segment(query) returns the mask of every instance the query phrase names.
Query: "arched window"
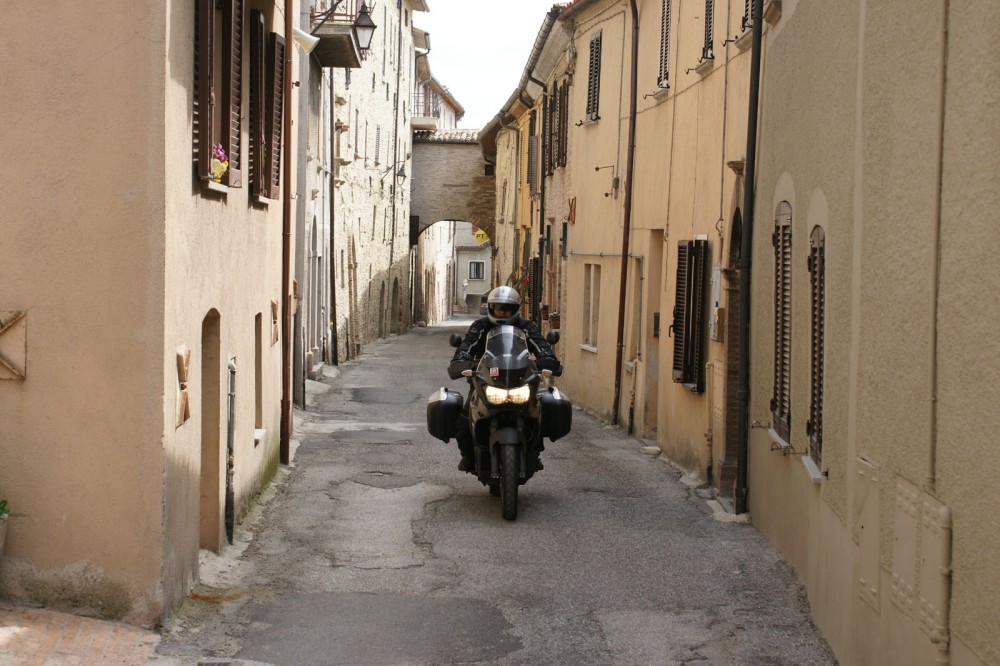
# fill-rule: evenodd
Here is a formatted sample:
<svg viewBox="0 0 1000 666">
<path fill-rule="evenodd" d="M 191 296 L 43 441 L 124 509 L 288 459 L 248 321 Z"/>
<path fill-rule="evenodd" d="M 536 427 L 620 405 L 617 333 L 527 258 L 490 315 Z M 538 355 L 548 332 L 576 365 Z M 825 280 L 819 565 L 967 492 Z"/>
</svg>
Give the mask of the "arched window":
<svg viewBox="0 0 1000 666">
<path fill-rule="evenodd" d="M 789 202 L 783 201 L 778 205 L 775 216 L 772 240 L 774 251 L 774 373 L 773 396 L 771 403 L 774 429 L 786 442 L 790 443 L 790 429 L 791 345 L 792 323 L 791 319 L 792 269 L 791 249 L 792 243 L 792 210 Z"/>
</svg>

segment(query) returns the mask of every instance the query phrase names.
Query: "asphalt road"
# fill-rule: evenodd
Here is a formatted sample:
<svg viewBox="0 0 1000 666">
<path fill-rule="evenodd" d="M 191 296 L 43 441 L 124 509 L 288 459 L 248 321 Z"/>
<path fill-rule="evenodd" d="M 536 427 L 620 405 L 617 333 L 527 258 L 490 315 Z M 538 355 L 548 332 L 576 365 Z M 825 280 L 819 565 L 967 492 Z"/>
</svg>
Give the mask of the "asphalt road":
<svg viewBox="0 0 1000 666">
<path fill-rule="evenodd" d="M 164 630 L 157 664 L 367 665 L 372 664 L 833 664 L 833 655 L 809 619 L 808 602 L 793 572 L 750 525 L 719 521 L 695 487 L 664 459 L 639 453 L 641 443 L 576 408 L 572 435 L 546 446 L 545 468 L 521 488 L 518 521 L 503 521 L 498 500 L 472 476 L 457 471 L 458 447 L 430 438 L 425 427 L 426 396 L 442 385 L 465 392 L 465 384 L 447 379 L 448 334 L 465 329 L 471 317 L 442 326 L 422 328 L 371 346 L 363 357 L 340 366 L 320 383 L 311 383 L 308 410 L 296 414 L 296 456 L 238 532 L 237 543 L 220 554 L 202 557 L 202 584 Z"/>
</svg>

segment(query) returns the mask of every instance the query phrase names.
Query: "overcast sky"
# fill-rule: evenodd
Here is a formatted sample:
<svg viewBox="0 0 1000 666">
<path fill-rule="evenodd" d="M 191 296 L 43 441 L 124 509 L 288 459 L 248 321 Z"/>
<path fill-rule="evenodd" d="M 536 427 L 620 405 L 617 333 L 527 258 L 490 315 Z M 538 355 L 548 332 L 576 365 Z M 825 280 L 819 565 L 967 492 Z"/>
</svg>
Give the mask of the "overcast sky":
<svg viewBox="0 0 1000 666">
<path fill-rule="evenodd" d="M 415 26 L 429 32 L 431 49 L 429 59 L 432 74 L 442 85 L 446 86 L 467 112 L 457 126 L 464 128 L 482 128 L 500 109 L 514 91 L 529 57 L 534 42 L 545 16 L 556 0 L 427 0 L 430 12 L 415 12 L 414 17 Z"/>
</svg>

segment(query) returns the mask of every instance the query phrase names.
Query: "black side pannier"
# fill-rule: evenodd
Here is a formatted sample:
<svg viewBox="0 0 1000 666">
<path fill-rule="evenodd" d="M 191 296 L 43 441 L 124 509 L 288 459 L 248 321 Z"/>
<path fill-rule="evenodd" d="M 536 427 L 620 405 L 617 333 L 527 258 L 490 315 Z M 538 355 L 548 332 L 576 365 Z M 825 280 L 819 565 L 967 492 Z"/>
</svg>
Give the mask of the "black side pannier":
<svg viewBox="0 0 1000 666">
<path fill-rule="evenodd" d="M 464 400 L 459 392 L 445 388 L 440 388 L 428 398 L 426 415 L 428 432 L 434 437 L 447 443 L 454 434 L 457 420 L 462 411 Z"/>
<path fill-rule="evenodd" d="M 538 398 L 541 405 L 541 426 L 543 436 L 553 441 L 565 436 L 570 432 L 572 419 L 572 406 L 570 401 L 564 397 L 557 388 L 550 387 L 539 391 Z"/>
</svg>

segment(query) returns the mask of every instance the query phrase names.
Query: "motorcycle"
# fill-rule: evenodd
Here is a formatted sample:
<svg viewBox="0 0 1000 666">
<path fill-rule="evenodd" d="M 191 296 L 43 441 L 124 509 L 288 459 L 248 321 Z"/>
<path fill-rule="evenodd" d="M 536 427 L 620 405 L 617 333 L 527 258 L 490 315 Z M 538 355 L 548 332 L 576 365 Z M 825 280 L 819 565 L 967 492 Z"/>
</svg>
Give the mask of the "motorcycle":
<svg viewBox="0 0 1000 666">
<path fill-rule="evenodd" d="M 470 385 L 467 423 L 474 442 L 475 474 L 482 484 L 488 486 L 491 494 L 500 497 L 503 519 L 516 520 L 518 508 L 518 489 L 540 469 L 538 455 L 542 449 L 543 436 L 555 441 L 569 433 L 572 419 L 572 405 L 540 372 L 530 352 L 526 335 L 519 327 L 501 324 L 488 332 L 483 356 L 477 361 L 453 361 L 449 367 L 449 375 L 453 380 L 465 376 Z M 428 398 L 427 423 L 429 434 L 447 443 L 467 420 L 458 418 L 463 414 L 464 401 L 460 392 L 443 387 Z M 559 341 L 559 333 L 551 330 L 546 338 L 551 345 Z M 453 333 L 449 343 L 455 348 L 461 344 L 462 336 Z M 561 366 L 551 374 L 558 376 L 562 370 Z"/>
</svg>

